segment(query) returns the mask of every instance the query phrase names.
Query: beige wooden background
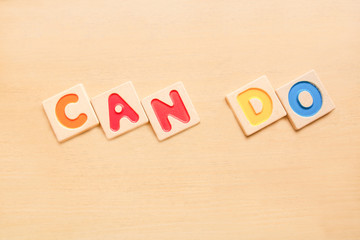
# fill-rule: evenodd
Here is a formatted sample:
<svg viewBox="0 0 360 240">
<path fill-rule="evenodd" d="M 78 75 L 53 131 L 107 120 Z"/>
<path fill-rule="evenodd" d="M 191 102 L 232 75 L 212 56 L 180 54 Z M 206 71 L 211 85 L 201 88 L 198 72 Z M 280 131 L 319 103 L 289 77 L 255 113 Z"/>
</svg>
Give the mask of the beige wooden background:
<svg viewBox="0 0 360 240">
<path fill-rule="evenodd" d="M 281 0 L 272 1 L 212 0 L 201 1 L 171 0 L 156 1 L 136 0 L 0 0 L 0 231 L 0 240 L 40 240 L 47 239 L 86 240 L 143 239 L 220 240 L 257 239 L 360 240 L 360 107 L 360 1 L 350 0 L 293 1 Z M 129 80 L 133 81 L 140 99 L 177 81 L 183 81 L 201 118 L 199 125 L 164 142 L 158 143 L 150 124 L 108 142 L 99 126 L 63 144 L 57 143 L 41 106 L 43 100 L 78 83 L 83 83 L 91 97 Z M 275 88 L 312 69 L 316 70 L 337 107 L 335 111 L 299 132 L 295 132 L 286 117 L 249 138 L 244 136 L 224 99 L 226 94 L 266 73 Z"/>
</svg>

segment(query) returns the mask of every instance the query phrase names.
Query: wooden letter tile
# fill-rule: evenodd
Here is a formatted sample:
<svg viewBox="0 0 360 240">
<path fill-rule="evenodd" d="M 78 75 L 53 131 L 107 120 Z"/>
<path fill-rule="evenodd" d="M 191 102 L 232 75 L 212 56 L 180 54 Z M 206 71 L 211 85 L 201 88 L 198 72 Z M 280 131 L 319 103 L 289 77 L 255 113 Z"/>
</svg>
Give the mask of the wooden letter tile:
<svg viewBox="0 0 360 240">
<path fill-rule="evenodd" d="M 91 99 L 92 104 L 99 119 L 100 123 L 107 138 L 110 139 L 123 134 L 147 123 L 148 119 L 143 109 L 134 87 L 131 82 L 127 82 L 121 85 L 103 93 Z"/>
<path fill-rule="evenodd" d="M 54 132 L 59 142 L 61 142 L 90 129 L 91 128 L 99 124 L 98 120 L 94 111 L 92 107 L 88 96 L 82 84 L 79 84 L 75 86 L 43 101 L 43 107 L 51 125 Z"/>
<path fill-rule="evenodd" d="M 199 123 L 200 119 L 181 81 L 174 84 L 147 97 L 142 100 L 143 107 L 157 136 L 160 141 L 195 125 Z"/>
<path fill-rule="evenodd" d="M 314 70 L 313 70 L 305 74 L 288 83 L 276 90 L 276 92 L 279 98 L 287 112 L 290 121 L 293 127 L 297 130 L 302 128 L 330 112 L 335 109 L 335 106 L 319 78 Z"/>
<path fill-rule="evenodd" d="M 248 136 L 278 120 L 286 115 L 285 111 L 276 95 L 274 90 L 266 76 L 263 76 L 227 95 L 226 99 L 241 127 L 245 135 Z"/>
</svg>

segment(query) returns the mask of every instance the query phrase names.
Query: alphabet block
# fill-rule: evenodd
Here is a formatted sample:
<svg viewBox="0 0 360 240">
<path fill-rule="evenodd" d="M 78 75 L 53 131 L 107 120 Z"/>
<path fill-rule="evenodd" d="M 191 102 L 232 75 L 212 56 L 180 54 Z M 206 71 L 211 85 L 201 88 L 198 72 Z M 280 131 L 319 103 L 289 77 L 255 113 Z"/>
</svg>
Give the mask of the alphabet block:
<svg viewBox="0 0 360 240">
<path fill-rule="evenodd" d="M 181 81 L 174 84 L 147 97 L 142 100 L 142 104 L 153 128 L 157 136 L 160 141 L 172 136 L 199 123 L 200 119 Z"/>
<path fill-rule="evenodd" d="M 294 129 L 298 130 L 325 115 L 335 109 L 335 106 L 319 78 L 314 70 L 313 70 L 299 77 L 276 90 L 276 92 L 288 114 L 288 117 Z"/>
<path fill-rule="evenodd" d="M 110 139 L 123 134 L 147 123 L 148 119 L 143 109 L 134 87 L 131 82 L 127 82 L 121 85 L 92 98 L 91 102 L 99 119 L 100 123 L 107 138 Z"/>
<path fill-rule="evenodd" d="M 79 84 L 75 86 L 43 101 L 43 107 L 51 125 L 54 132 L 59 142 L 62 142 L 87 130 L 99 124 L 98 120 L 94 111 L 92 107 L 88 96 L 82 84 Z"/>
<path fill-rule="evenodd" d="M 263 76 L 227 95 L 226 99 L 245 135 L 248 136 L 278 120 L 286 115 L 286 113 L 267 77 Z"/>
</svg>

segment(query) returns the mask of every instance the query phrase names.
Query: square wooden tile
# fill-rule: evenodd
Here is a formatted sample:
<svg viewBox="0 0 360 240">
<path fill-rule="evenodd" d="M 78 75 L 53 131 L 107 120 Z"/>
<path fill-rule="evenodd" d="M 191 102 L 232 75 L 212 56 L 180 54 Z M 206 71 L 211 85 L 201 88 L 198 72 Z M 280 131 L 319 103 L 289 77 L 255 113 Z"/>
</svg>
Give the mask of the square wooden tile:
<svg viewBox="0 0 360 240">
<path fill-rule="evenodd" d="M 246 136 L 250 135 L 278 120 L 286 115 L 286 113 L 277 96 L 276 95 L 274 90 L 266 76 L 263 76 L 255 80 L 229 94 L 226 96 L 226 100 L 231 108 L 243 131 Z"/>
<path fill-rule="evenodd" d="M 99 124 L 98 120 L 94 111 L 92 107 L 88 96 L 83 85 L 79 84 L 75 86 L 43 101 L 43 107 L 51 125 L 54 132 L 59 142 L 64 141 L 83 132 L 88 130 L 93 127 Z"/>
<path fill-rule="evenodd" d="M 276 92 L 279 98 L 287 112 L 290 121 L 293 127 L 297 130 L 302 128 L 311 123 L 335 109 L 335 106 L 322 83 L 314 70 L 308 72 L 292 81 L 277 89 Z"/>
<path fill-rule="evenodd" d="M 182 82 L 178 82 L 157 92 L 143 99 L 142 104 L 153 128 L 157 136 L 160 141 L 170 137 L 199 123 L 200 119 L 186 91 Z"/>
<path fill-rule="evenodd" d="M 123 84 L 105 92 L 93 98 L 92 98 L 91 102 L 99 119 L 100 123 L 107 138 L 110 139 L 123 134 L 147 123 L 148 119 L 144 111 L 136 92 L 132 82 L 129 81 Z"/>
</svg>

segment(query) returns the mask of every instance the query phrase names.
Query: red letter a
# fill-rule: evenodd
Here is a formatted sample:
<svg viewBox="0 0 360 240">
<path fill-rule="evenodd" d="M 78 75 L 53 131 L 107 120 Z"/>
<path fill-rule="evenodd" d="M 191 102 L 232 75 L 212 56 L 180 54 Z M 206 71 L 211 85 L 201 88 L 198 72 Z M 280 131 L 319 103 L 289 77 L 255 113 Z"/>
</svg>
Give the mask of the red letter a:
<svg viewBox="0 0 360 240">
<path fill-rule="evenodd" d="M 120 122 L 121 118 L 126 117 L 132 122 L 134 123 L 138 121 L 139 119 L 139 115 L 116 93 L 114 93 L 109 96 L 108 102 L 109 108 L 109 116 L 110 126 L 111 130 L 116 131 L 120 130 Z M 121 111 L 116 111 L 116 106 L 121 106 Z"/>
<path fill-rule="evenodd" d="M 169 132 L 172 128 L 172 127 L 169 121 L 168 116 L 171 116 L 185 123 L 189 122 L 190 121 L 190 117 L 184 104 L 179 94 L 176 90 L 172 90 L 169 95 L 173 103 L 173 106 L 170 106 L 161 101 L 157 99 L 153 99 L 151 102 L 152 107 L 163 130 L 167 132 Z"/>
</svg>

